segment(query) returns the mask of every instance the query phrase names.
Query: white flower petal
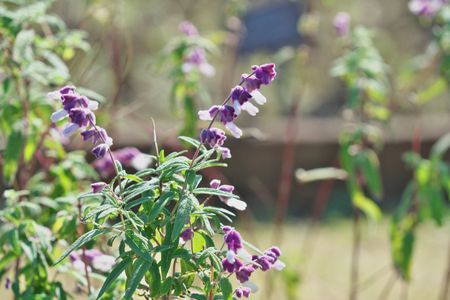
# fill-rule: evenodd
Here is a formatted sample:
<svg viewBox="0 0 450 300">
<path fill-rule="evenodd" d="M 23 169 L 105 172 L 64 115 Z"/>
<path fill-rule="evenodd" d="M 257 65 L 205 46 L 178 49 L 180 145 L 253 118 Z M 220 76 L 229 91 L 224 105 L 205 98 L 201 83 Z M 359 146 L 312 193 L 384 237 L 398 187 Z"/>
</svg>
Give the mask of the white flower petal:
<svg viewBox="0 0 450 300">
<path fill-rule="evenodd" d="M 52 100 L 60 100 L 61 96 L 60 92 L 58 91 L 55 91 L 47 93 L 47 97 Z"/>
<path fill-rule="evenodd" d="M 80 259 L 78 259 L 73 262 L 72 261 L 72 266 L 76 271 L 81 272 L 84 274 L 85 270 L 85 263 Z M 92 270 L 90 266 L 89 266 L 87 267 L 89 274 Z"/>
<path fill-rule="evenodd" d="M 212 118 L 208 110 L 200 110 L 198 113 L 198 115 L 201 120 L 206 120 L 204 121 L 211 120 L 212 120 Z"/>
<path fill-rule="evenodd" d="M 237 251 L 237 256 L 246 263 L 253 263 L 252 259 L 252 255 L 247 251 L 244 249 L 242 248 Z"/>
<path fill-rule="evenodd" d="M 145 169 L 147 167 L 151 164 L 153 159 L 152 158 L 150 155 L 146 155 L 146 154 L 141 153 L 137 155 L 131 160 L 131 165 L 134 169 L 139 170 Z"/>
<path fill-rule="evenodd" d="M 231 263 L 233 264 L 235 261 L 236 254 L 232 251 L 228 251 L 226 255 L 226 259 Z"/>
<path fill-rule="evenodd" d="M 69 137 L 70 136 L 74 133 L 79 129 L 79 127 L 78 125 L 74 123 L 70 123 L 64 128 L 63 132 L 62 132 L 65 137 Z"/>
<path fill-rule="evenodd" d="M 228 198 L 227 200 L 226 198 L 225 204 L 236 209 L 241 211 L 245 210 L 247 206 L 246 202 L 233 198 Z"/>
<path fill-rule="evenodd" d="M 51 121 L 54 123 L 55 123 L 60 120 L 64 118 L 68 115 L 68 113 L 65 109 L 61 109 L 57 111 L 52 113 L 51 117 Z"/>
<path fill-rule="evenodd" d="M 96 110 L 98 109 L 98 105 L 99 105 L 97 101 L 94 101 L 90 100 L 88 104 L 88 109 L 92 110 Z"/>
<path fill-rule="evenodd" d="M 233 107 L 235 111 L 235 114 L 238 115 L 240 114 L 241 110 L 241 106 L 239 102 L 238 101 L 234 101 L 233 103 Z"/>
<path fill-rule="evenodd" d="M 279 271 L 283 270 L 284 269 L 286 265 L 282 261 L 278 260 L 271 266 L 275 269 Z"/>
<path fill-rule="evenodd" d="M 244 110 L 248 112 L 251 116 L 255 116 L 259 111 L 259 109 L 251 103 L 249 102 L 247 102 L 242 105 L 242 110 Z"/>
<path fill-rule="evenodd" d="M 101 255 L 93 258 L 92 265 L 95 269 L 103 272 L 107 272 L 111 270 L 115 263 L 115 259 L 113 256 L 107 255 Z"/>
<path fill-rule="evenodd" d="M 266 97 L 259 92 L 259 90 L 255 90 L 250 93 L 257 104 L 262 105 L 266 103 L 267 101 Z"/>
<path fill-rule="evenodd" d="M 205 62 L 205 63 L 200 64 L 199 68 L 200 72 L 204 74 L 206 76 L 210 77 L 214 75 L 215 74 L 215 70 L 213 66 L 208 63 Z"/>
<path fill-rule="evenodd" d="M 257 285 L 251 281 L 249 280 L 245 282 L 242 285 L 245 287 L 251 288 L 250 289 L 252 293 L 256 293 L 259 289 Z"/>
<path fill-rule="evenodd" d="M 238 128 L 236 124 L 232 122 L 228 122 L 225 126 L 232 134 L 234 137 L 239 138 L 242 136 L 242 130 Z"/>
<path fill-rule="evenodd" d="M 188 73 L 192 71 L 194 69 L 194 65 L 191 63 L 184 63 L 182 66 L 182 70 L 184 73 Z"/>
</svg>

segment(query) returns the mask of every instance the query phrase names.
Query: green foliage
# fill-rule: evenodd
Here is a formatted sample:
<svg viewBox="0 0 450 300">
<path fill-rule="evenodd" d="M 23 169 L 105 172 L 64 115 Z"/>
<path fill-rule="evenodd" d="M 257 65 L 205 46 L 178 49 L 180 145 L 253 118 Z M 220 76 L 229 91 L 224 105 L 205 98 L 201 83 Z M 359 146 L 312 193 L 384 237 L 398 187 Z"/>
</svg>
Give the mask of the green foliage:
<svg viewBox="0 0 450 300">
<path fill-rule="evenodd" d="M 412 255 L 414 248 L 415 230 L 419 224 L 429 219 L 435 221 L 437 225 L 441 226 L 444 221 L 444 217 L 447 210 L 445 200 L 449 194 L 450 180 L 450 172 L 448 164 L 444 161 L 444 155 L 447 151 L 450 145 L 450 140 L 449 135 L 445 135 L 436 142 L 432 148 L 429 159 L 422 158 L 416 153 L 411 152 L 405 154 L 404 158 L 406 162 L 414 171 L 414 177 L 405 190 L 400 205 L 397 209 L 392 219 L 390 233 L 393 262 L 400 275 L 406 280 L 410 279 Z"/>
<path fill-rule="evenodd" d="M 351 43 L 351 49 L 341 58 L 336 61 L 334 66 L 331 71 L 332 75 L 340 78 L 346 83 L 348 90 L 347 106 L 352 109 L 359 110 L 360 118 L 365 119 L 370 119 L 382 121 L 386 121 L 390 116 L 390 112 L 387 106 L 389 101 L 389 85 L 387 75 L 388 68 L 378 51 L 373 44 L 373 33 L 365 28 L 361 27 L 357 27 L 353 32 Z"/>
<path fill-rule="evenodd" d="M 2 196 L 6 206 L 0 211 L 0 280 L 7 276 L 13 282 L 11 291 L 16 299 L 66 299 L 70 296 L 55 274 L 68 273 L 68 268 L 64 266 L 51 270 L 59 251 L 58 246 L 65 241 L 73 241 L 77 233 L 78 221 L 77 201 L 75 195 L 86 182 L 98 176 L 86 162 L 83 153 L 76 152 L 66 153 L 61 144 L 60 134 L 53 129 L 49 116 L 53 110 L 53 105 L 44 95 L 55 86 L 67 83 L 70 77 L 66 61 L 70 60 L 78 49 L 87 51 L 88 45 L 84 40 L 84 32 L 66 30 L 64 22 L 60 18 L 46 13 L 53 1 L 3 1 L 0 5 L 0 93 L 0 150 L 2 175 L 6 190 Z"/>
<path fill-rule="evenodd" d="M 197 34 L 193 35 L 184 35 L 173 39 L 163 51 L 159 63 L 161 67 L 166 64 L 170 65 L 169 77 L 172 83 L 170 98 L 170 107 L 173 112 L 177 114 L 181 114 L 184 120 L 183 128 L 180 131 L 180 135 L 191 137 L 195 137 L 197 130 L 197 122 L 198 100 L 209 103 L 210 101 L 209 96 L 207 91 L 201 83 L 201 79 L 202 75 L 210 76 L 209 72 L 213 72 L 215 70 L 206 62 L 206 58 L 201 55 L 197 56 L 196 51 L 208 53 L 212 53 L 216 51 L 216 46 L 212 41 Z M 191 63 L 192 60 L 196 62 Z"/>
</svg>

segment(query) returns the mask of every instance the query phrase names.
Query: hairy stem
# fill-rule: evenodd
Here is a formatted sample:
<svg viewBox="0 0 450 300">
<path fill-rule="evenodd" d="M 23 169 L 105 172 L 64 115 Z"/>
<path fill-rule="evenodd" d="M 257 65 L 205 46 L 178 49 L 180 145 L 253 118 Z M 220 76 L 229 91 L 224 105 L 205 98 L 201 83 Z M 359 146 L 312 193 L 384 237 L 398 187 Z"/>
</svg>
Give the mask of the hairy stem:
<svg viewBox="0 0 450 300">
<path fill-rule="evenodd" d="M 91 293 L 91 284 L 89 272 L 87 263 L 86 258 L 86 247 L 84 244 L 82 247 L 82 259 L 84 266 L 84 275 L 86 280 L 87 286 L 87 290 L 89 296 Z M 84 227 L 81 221 L 82 217 L 82 205 L 80 200 L 78 198 L 78 208 L 79 218 L 80 222 L 78 228 L 78 235 L 80 236 L 84 234 Z"/>
<path fill-rule="evenodd" d="M 200 150 L 200 149 L 203 144 L 200 140 L 200 143 L 198 147 L 197 147 L 190 164 L 189 169 L 192 169 L 194 161 L 198 157 Z M 210 122 L 207 128 L 206 127 L 207 130 L 211 129 L 212 126 L 217 118 L 219 114 L 219 111 L 217 111 Z M 222 102 L 221 106 L 223 106 L 227 104 L 231 98 L 232 94 L 231 92 L 230 92 L 226 99 Z M 241 80 L 238 85 L 240 86 L 244 83 L 246 79 L 253 75 L 254 75 L 255 72 L 253 72 Z"/>
</svg>

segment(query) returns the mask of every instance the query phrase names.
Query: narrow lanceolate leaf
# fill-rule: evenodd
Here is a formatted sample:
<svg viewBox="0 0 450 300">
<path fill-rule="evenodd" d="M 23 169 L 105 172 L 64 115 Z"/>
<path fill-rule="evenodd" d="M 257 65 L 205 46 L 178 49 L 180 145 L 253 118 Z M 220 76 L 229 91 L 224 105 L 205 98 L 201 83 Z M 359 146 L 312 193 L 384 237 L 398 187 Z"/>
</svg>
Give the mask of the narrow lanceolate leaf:
<svg viewBox="0 0 450 300">
<path fill-rule="evenodd" d="M 113 205 L 109 204 L 106 204 L 99 206 L 95 208 L 88 213 L 87 214 L 84 219 L 89 219 L 97 214 L 98 214 L 106 210 L 112 209 L 116 209 Z"/>
<path fill-rule="evenodd" d="M 221 279 L 219 284 L 222 291 L 223 300 L 232 300 L 233 296 L 232 298 L 233 290 L 230 281 L 226 278 L 225 277 Z"/>
<path fill-rule="evenodd" d="M 156 202 L 147 218 L 147 221 L 150 222 L 154 219 L 160 214 L 162 210 L 169 202 L 169 201 L 173 199 L 175 195 L 172 191 L 169 191 L 169 192 L 162 194 L 158 200 Z"/>
<path fill-rule="evenodd" d="M 192 207 L 192 201 L 189 197 L 185 197 L 180 200 L 180 201 L 178 209 L 175 218 L 175 220 L 171 236 L 171 240 L 174 241 L 179 238 L 181 232 L 186 223 L 191 211 Z"/>
<path fill-rule="evenodd" d="M 180 139 L 182 141 L 190 144 L 194 147 L 198 147 L 200 144 L 201 143 L 197 140 L 190 137 L 184 136 L 179 136 L 178 139 Z M 202 148 L 204 148 L 203 146 Z"/>
<path fill-rule="evenodd" d="M 94 229 L 88 232 L 87 232 L 80 237 L 59 257 L 55 263 L 55 265 L 62 261 L 64 259 L 73 251 L 79 248 L 99 235 L 105 233 L 109 231 L 108 229 Z"/>
<path fill-rule="evenodd" d="M 198 195 L 199 194 L 212 195 L 221 196 L 229 198 L 234 198 L 239 199 L 239 197 L 238 196 L 231 193 L 225 192 L 217 189 L 209 188 L 198 188 L 194 190 L 193 193 Z"/>
<path fill-rule="evenodd" d="M 21 150 L 23 139 L 21 132 L 16 130 L 12 132 L 8 139 L 6 147 L 4 154 L 3 168 L 3 172 L 5 179 L 9 182 L 14 176 L 16 172 L 18 167 Z"/>
<path fill-rule="evenodd" d="M 123 298 L 124 299 L 128 300 L 132 299 L 133 295 L 142 279 L 147 271 L 150 267 L 152 263 L 142 258 L 138 258 L 135 262 L 134 267 L 134 269 L 130 278 L 129 279 L 125 294 Z"/>
<path fill-rule="evenodd" d="M 153 260 L 149 253 L 150 253 L 149 249 L 140 241 L 136 242 L 132 237 L 131 234 L 127 233 L 126 235 L 125 242 L 136 255 L 150 262 L 154 261 Z"/>
<path fill-rule="evenodd" d="M 145 196 L 140 198 L 129 202 L 125 204 L 124 209 L 128 210 L 145 202 L 149 201 L 153 199 L 154 198 L 149 196 Z"/>
<path fill-rule="evenodd" d="M 109 274 L 105 280 L 102 287 L 99 292 L 96 299 L 100 299 L 101 296 L 106 292 L 109 287 L 120 275 L 128 266 L 131 262 L 132 261 L 130 257 L 125 257 L 121 262 L 114 266 L 114 267 Z"/>
<path fill-rule="evenodd" d="M 380 209 L 375 202 L 365 196 L 361 191 L 357 190 L 352 193 L 352 199 L 353 205 L 359 209 L 370 218 L 375 221 L 379 221 L 382 217 L 382 213 Z"/>
</svg>

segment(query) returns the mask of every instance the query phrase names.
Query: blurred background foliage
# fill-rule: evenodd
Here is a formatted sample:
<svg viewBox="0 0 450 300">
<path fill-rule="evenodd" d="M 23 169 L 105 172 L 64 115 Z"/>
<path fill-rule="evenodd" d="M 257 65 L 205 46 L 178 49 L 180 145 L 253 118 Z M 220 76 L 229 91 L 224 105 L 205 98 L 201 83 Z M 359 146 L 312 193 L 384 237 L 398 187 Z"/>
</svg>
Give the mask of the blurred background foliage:
<svg viewBox="0 0 450 300">
<path fill-rule="evenodd" d="M 316 228 L 289 223 L 282 234 L 275 229 L 273 236 L 267 235 L 267 224 L 254 223 L 254 218 L 265 221 L 272 220 L 287 144 L 292 144 L 292 169 L 336 166 L 340 131 L 344 125 L 342 116 L 346 116 L 347 93 L 344 84 L 330 75 L 330 68 L 341 54 L 346 41 L 337 39 L 332 20 L 338 11 L 348 11 L 352 18 L 352 24 L 364 26 L 374 31 L 374 41 L 385 63 L 390 100 L 391 122 L 383 129 L 385 144 L 379 159 L 385 201 L 377 204 L 392 211 L 403 195 L 403 204 L 394 214 L 391 236 L 394 246 L 394 263 L 404 278 L 409 279 L 411 271 L 410 257 L 395 257 L 395 243 L 408 248 L 407 242 L 398 240 L 407 238 L 422 217 L 410 213 L 410 188 L 403 191 L 415 173 L 418 193 L 436 193 L 442 201 L 446 185 L 429 185 L 432 175 L 448 171 L 441 167 L 445 154 L 428 155 L 432 146 L 450 127 L 448 93 L 447 55 L 448 39 L 441 27 L 434 30 L 426 19 L 419 19 L 408 10 L 408 1 L 374 0 L 271 1 L 257 0 L 190 1 L 180 0 L 163 1 L 151 0 L 58 0 L 51 6 L 51 13 L 60 16 L 70 29 L 75 29 L 79 35 L 73 36 L 82 47 L 55 50 L 67 63 L 67 74 L 59 74 L 54 78 L 42 77 L 46 85 L 57 86 L 71 76 L 71 83 L 98 92 L 94 99 L 104 102 L 99 122 L 107 126 L 117 145 L 134 145 L 146 150 L 151 147 L 152 126 L 151 118 L 155 119 L 159 140 L 169 148 L 177 149 L 176 134 L 186 127 L 182 111 L 175 109 L 171 99 L 174 83 L 173 62 L 163 60 L 167 46 L 180 36 L 179 23 L 186 20 L 196 25 L 201 36 L 213 44 L 207 55 L 208 61 L 215 69 L 215 76 L 197 78 L 204 88 L 196 91 L 195 106 L 202 109 L 223 99 L 249 65 L 272 61 L 277 64 L 278 77 L 272 88 L 265 91 L 268 101 L 258 118 L 243 117 L 241 121 L 247 135 L 240 141 L 229 139 L 234 158 L 224 174 L 213 171 L 205 176 L 218 177 L 233 184 L 252 209 L 241 218 L 250 235 L 282 240 L 287 252 L 288 269 L 282 274 L 283 292 L 287 299 L 298 299 L 300 293 L 307 299 L 337 299 L 346 293 L 348 260 L 332 258 L 347 257 L 350 250 L 350 230 L 347 221 L 337 221 L 316 236 Z M 349 216 L 352 209 L 344 182 L 302 185 L 291 176 L 285 214 L 294 217 L 311 215 L 314 220 L 322 217 Z M 273 10 L 287 4 L 299 8 L 300 18 L 295 21 L 296 42 L 264 47 L 254 50 L 244 49 L 241 42 L 246 32 L 244 21 L 265 9 Z M 361 260 L 362 278 L 361 297 L 371 294 L 375 300 L 384 287 L 384 275 L 388 279 L 390 261 L 388 224 L 365 224 Z M 437 290 L 428 283 L 441 281 L 441 266 L 447 241 L 444 228 L 438 231 L 427 225 L 420 228 L 415 266 L 423 272 L 415 272 L 415 283 L 410 286 L 410 299 L 424 299 Z M 445 209 L 425 207 L 423 212 L 432 216 L 439 225 L 447 213 Z M 256 34 L 271 35 L 270 16 L 266 16 Z M 422 145 L 406 158 L 407 166 L 402 161 L 403 152 L 411 150 L 411 139 Z M 403 289 L 399 284 L 392 297 L 403 295 Z M 298 119 L 293 132 L 289 133 L 291 119 Z M 375 283 L 370 274 L 380 272 Z M 57 166 L 55 177 L 65 168 Z M 305 239 L 299 245 L 298 235 Z M 268 290 L 279 281 L 267 285 Z M 17 0 L 17 4 L 31 1 Z M 187 130 L 192 133 L 194 124 Z"/>
</svg>

